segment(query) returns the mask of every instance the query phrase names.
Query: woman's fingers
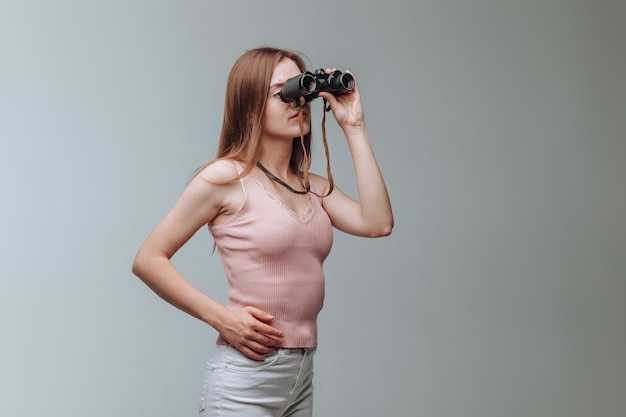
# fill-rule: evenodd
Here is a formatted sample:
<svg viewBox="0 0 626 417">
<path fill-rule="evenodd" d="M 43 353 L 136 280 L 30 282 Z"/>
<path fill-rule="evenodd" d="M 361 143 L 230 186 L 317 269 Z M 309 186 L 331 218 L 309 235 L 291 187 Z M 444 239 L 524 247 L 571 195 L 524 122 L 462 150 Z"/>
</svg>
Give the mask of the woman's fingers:
<svg viewBox="0 0 626 417">
<path fill-rule="evenodd" d="M 227 341 L 247 356 L 256 360 L 263 360 L 267 354 L 273 353 L 278 348 L 282 345 L 282 339 L 284 336 L 284 332 L 269 325 L 273 318 L 271 315 L 259 309 L 252 307 L 247 307 L 230 311 L 230 316 L 229 323 L 222 327 L 220 332 Z"/>
<path fill-rule="evenodd" d="M 279 340 L 284 337 L 284 332 L 271 326 L 268 324 L 273 320 L 273 316 L 268 313 L 256 308 L 252 307 L 247 307 L 246 309 L 256 321 L 254 324 L 254 328 L 257 332 L 265 335 L 272 338 L 274 340 Z"/>
</svg>

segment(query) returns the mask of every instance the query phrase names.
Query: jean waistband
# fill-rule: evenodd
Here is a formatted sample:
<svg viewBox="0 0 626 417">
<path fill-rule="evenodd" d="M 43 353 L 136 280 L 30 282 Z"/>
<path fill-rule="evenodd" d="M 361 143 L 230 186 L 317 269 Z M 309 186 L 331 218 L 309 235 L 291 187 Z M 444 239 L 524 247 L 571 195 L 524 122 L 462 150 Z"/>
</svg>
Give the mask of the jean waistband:
<svg viewBox="0 0 626 417">
<path fill-rule="evenodd" d="M 314 353 L 317 349 L 316 345 L 315 347 L 291 348 L 277 348 L 276 351 L 287 355 L 295 354 L 299 354 L 303 355 L 309 353 Z M 222 344 L 219 343 L 215 346 L 222 346 L 228 348 L 236 349 L 232 344 L 228 343 Z"/>
<path fill-rule="evenodd" d="M 298 354 L 302 355 L 306 354 L 316 352 L 314 351 L 318 348 L 314 347 L 307 347 L 303 348 L 279 348 L 276 350 L 287 355 Z"/>
</svg>

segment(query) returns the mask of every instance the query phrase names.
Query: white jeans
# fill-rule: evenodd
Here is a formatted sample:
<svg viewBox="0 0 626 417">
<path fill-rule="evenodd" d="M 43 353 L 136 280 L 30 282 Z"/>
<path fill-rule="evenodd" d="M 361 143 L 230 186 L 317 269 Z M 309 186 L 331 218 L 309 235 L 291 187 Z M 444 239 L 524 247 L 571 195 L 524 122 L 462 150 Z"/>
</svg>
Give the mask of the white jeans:
<svg viewBox="0 0 626 417">
<path fill-rule="evenodd" d="M 316 348 L 298 349 L 281 349 L 263 361 L 256 361 L 248 358 L 231 345 L 218 345 L 212 357 L 206 362 L 198 408 L 200 417 L 311 417 L 313 402 L 313 359 Z"/>
</svg>

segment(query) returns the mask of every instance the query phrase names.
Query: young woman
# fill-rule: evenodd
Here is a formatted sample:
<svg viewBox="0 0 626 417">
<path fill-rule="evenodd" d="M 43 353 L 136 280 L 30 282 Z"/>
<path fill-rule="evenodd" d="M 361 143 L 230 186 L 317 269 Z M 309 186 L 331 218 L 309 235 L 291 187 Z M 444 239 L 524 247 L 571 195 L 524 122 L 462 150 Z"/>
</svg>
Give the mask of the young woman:
<svg viewBox="0 0 626 417">
<path fill-rule="evenodd" d="M 310 105 L 303 99 L 289 103 L 283 101 L 279 94 L 285 81 L 306 71 L 304 60 L 298 53 L 267 47 L 247 51 L 234 64 L 227 83 L 224 117 L 217 158 L 200 169 L 184 190 L 178 201 L 149 235 L 139 250 L 133 264 L 133 272 L 167 302 L 212 326 L 219 334 L 215 353 L 207 363 L 199 406 L 200 416 L 282 416 L 303 417 L 312 415 L 312 360 L 317 344 L 317 316 L 323 304 L 324 280 L 322 265 L 332 246 L 332 227 L 357 236 L 376 237 L 389 235 L 394 224 L 389 197 L 372 149 L 365 123 L 358 86 L 345 94 L 319 93 L 326 100 L 349 145 L 357 178 L 358 202 L 333 186 L 331 174 L 326 178 L 308 172 L 311 134 Z M 229 283 L 229 306 L 223 306 L 191 285 L 169 260 L 198 230 L 207 224 L 218 247 Z"/>
</svg>

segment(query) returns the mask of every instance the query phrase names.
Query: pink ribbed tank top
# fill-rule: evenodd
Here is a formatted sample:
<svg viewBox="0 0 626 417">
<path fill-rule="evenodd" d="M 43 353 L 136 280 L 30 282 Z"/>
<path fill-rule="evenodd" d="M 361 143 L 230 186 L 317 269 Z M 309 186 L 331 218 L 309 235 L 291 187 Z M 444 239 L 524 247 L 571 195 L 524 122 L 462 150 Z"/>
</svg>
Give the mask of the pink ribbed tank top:
<svg viewBox="0 0 626 417">
<path fill-rule="evenodd" d="M 321 204 L 321 199 L 311 194 L 307 195 L 309 207 L 302 218 L 285 206 L 250 175 L 241 180 L 246 202 L 239 211 L 224 223 L 209 226 L 218 248 L 229 284 L 229 308 L 252 306 L 264 310 L 275 317 L 270 325 L 285 332 L 283 348 L 317 347 L 317 317 L 323 305 L 324 295 L 323 263 L 331 249 L 333 237 L 331 222 Z M 224 344 L 225 340 L 220 336 L 217 343 Z"/>
</svg>

